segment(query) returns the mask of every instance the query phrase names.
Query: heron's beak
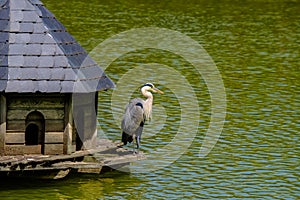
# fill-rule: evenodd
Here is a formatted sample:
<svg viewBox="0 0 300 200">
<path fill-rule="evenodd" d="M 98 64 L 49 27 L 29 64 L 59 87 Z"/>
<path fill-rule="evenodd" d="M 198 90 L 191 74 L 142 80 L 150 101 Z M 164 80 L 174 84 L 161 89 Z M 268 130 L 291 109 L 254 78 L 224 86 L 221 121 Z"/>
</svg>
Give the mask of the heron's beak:
<svg viewBox="0 0 300 200">
<path fill-rule="evenodd" d="M 154 91 L 152 92 L 156 92 L 160 94 L 164 94 L 165 93 L 160 90 L 156 88 L 151 89 Z"/>
</svg>

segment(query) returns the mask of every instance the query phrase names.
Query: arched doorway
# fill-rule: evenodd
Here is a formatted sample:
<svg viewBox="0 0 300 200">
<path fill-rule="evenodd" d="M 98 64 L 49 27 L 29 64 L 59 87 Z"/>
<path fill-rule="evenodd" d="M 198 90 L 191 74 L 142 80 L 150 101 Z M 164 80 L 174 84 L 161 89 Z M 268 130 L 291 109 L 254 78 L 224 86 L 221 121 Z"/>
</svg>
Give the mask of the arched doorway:
<svg viewBox="0 0 300 200">
<path fill-rule="evenodd" d="M 38 145 L 39 143 L 39 131 L 40 133 L 38 125 L 31 123 L 32 124 L 28 124 L 26 128 L 25 135 L 25 145 Z"/>
<path fill-rule="evenodd" d="M 45 119 L 42 113 L 37 111 L 33 111 L 28 114 L 25 121 L 26 130 L 25 131 L 25 145 L 41 145 L 41 153 L 44 154 L 44 150 L 45 132 Z"/>
</svg>

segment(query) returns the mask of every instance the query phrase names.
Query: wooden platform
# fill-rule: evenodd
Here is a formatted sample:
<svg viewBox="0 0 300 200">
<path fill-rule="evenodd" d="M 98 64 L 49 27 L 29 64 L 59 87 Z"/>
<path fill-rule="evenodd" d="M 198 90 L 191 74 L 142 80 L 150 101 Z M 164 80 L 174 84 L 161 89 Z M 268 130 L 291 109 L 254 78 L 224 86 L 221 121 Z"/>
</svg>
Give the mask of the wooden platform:
<svg viewBox="0 0 300 200">
<path fill-rule="evenodd" d="M 99 140 L 97 148 L 83 151 L 78 151 L 70 155 L 30 155 L 8 156 L 0 156 L 0 176 L 13 177 L 29 177 L 49 178 L 58 179 L 66 177 L 69 173 L 75 173 L 100 174 L 105 172 L 119 169 L 136 161 L 145 159 L 144 153 L 140 152 L 136 154 L 129 150 L 118 146 L 118 144 L 108 140 Z"/>
</svg>

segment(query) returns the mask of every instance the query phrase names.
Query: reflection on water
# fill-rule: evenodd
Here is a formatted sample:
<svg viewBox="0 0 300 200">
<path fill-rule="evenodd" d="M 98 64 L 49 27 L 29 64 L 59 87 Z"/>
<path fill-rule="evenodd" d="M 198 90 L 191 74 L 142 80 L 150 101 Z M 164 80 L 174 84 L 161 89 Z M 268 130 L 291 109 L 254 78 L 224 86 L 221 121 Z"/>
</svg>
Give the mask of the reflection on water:
<svg viewBox="0 0 300 200">
<path fill-rule="evenodd" d="M 157 63 L 174 69 L 187 79 L 194 90 L 200 112 L 198 131 L 191 145 L 178 160 L 166 167 L 152 173 L 136 174 L 112 173 L 100 178 L 77 177 L 57 182 L 30 184 L 23 182 L 18 186 L 1 183 L 0 199 L 36 199 L 40 198 L 51 199 L 107 199 L 200 198 L 209 199 L 220 198 L 295 199 L 300 198 L 299 156 L 300 106 L 299 78 L 300 74 L 300 54 L 299 1 L 265 1 L 259 0 L 242 2 L 236 1 L 182 1 L 178 0 L 168 1 L 143 1 L 131 0 L 124 2 L 114 0 L 101 2 L 94 0 L 88 2 L 76 0 L 68 1 L 54 1 L 44 0 L 45 5 L 63 22 L 74 36 L 89 52 L 105 39 L 128 29 L 152 26 L 176 30 L 189 36 L 203 45 L 215 62 L 223 78 L 227 96 L 227 112 L 225 124 L 221 137 L 214 149 L 207 157 L 201 159 L 197 156 L 209 124 L 211 107 L 210 95 L 203 79 L 194 75 L 193 66 L 182 58 L 170 53 L 148 49 L 129 53 L 119 58 L 105 71 L 116 83 L 130 69 L 150 63 Z M 141 149 L 151 156 L 170 143 L 176 135 L 181 120 L 180 99 L 156 73 L 148 72 L 146 77 L 126 83 L 123 93 L 125 100 L 140 95 L 136 86 L 143 83 L 148 79 L 157 84 L 166 93 L 160 96 L 156 95 L 152 122 L 146 126 Z M 114 91 L 100 92 L 99 107 L 99 128 L 105 132 L 106 136 L 114 140 L 120 140 L 119 121 L 121 114 L 115 118 L 109 108 L 111 104 L 110 97 Z M 112 108 L 119 112 L 123 113 L 123 104 Z M 164 125 L 155 126 L 161 119 Z M 158 72 L 161 65 L 155 65 Z M 153 165 L 159 164 L 160 158 Z M 179 78 L 174 76 L 174 80 Z"/>
<path fill-rule="evenodd" d="M 129 187 L 136 187 L 144 181 L 140 180 L 135 177 L 131 177 L 129 174 L 116 172 L 113 172 L 108 175 L 104 175 L 99 177 L 95 177 L 94 175 L 72 175 L 68 179 L 62 180 L 38 180 L 34 179 L 30 180 L 22 179 L 15 179 L 3 180 L 0 185 L 3 190 L 1 190 L 1 199 L 29 199 L 27 198 L 37 199 L 96 199 L 94 198 L 104 199 L 107 194 L 109 193 L 116 198 L 123 199 L 121 195 L 118 197 L 118 194 L 113 195 L 111 189 L 112 187 L 116 188 L 122 188 L 122 185 L 126 185 Z"/>
</svg>

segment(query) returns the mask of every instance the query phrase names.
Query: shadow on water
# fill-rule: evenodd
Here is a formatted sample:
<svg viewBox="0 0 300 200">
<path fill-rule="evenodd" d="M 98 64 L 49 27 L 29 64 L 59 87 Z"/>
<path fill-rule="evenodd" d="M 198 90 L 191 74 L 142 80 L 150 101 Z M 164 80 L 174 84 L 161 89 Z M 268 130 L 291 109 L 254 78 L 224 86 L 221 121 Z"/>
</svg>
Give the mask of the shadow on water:
<svg viewBox="0 0 300 200">
<path fill-rule="evenodd" d="M 144 182 L 137 177 L 125 172 L 113 171 L 115 172 L 108 172 L 102 175 L 78 174 L 72 174 L 64 179 L 54 180 L 49 179 L 29 178 L 1 178 L 0 183 L 0 195 L 2 200 L 19 199 L 88 199 L 102 199 L 107 195 L 117 196 L 111 193 L 115 190 L 119 191 L 128 190 L 123 187 L 124 183 L 130 188 L 138 184 Z"/>
</svg>

